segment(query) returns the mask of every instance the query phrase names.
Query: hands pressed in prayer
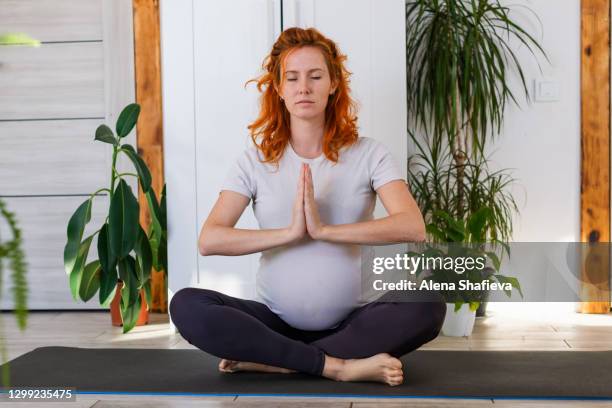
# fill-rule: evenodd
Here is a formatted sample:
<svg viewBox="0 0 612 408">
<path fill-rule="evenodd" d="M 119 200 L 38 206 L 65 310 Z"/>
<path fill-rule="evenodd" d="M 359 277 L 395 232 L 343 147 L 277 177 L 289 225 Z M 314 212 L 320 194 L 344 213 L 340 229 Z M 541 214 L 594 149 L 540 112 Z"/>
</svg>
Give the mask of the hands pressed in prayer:
<svg viewBox="0 0 612 408">
<path fill-rule="evenodd" d="M 305 166 L 304 179 L 304 209 L 307 231 L 312 239 L 321 239 L 325 225 L 322 222 L 320 218 L 317 204 L 314 195 L 314 187 L 311 170 L 309 164 L 302 164 Z"/>
<path fill-rule="evenodd" d="M 292 241 L 297 241 L 308 235 L 312 239 L 322 239 L 325 226 L 322 222 L 319 215 L 317 204 L 314 197 L 314 188 L 310 166 L 303 162 L 300 172 L 295 200 L 293 208 L 292 222 L 290 227 L 288 228 Z"/>
</svg>

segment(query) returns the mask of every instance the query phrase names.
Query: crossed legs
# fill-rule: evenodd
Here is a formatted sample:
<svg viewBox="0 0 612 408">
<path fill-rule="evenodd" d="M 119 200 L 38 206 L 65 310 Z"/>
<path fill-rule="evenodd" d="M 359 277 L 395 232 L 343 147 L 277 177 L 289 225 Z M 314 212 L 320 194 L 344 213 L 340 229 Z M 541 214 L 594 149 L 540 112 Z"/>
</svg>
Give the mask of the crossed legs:
<svg viewBox="0 0 612 408">
<path fill-rule="evenodd" d="M 401 363 L 398 358 L 438 336 L 447 307 L 441 302 L 429 302 L 384 301 L 387 295 L 378 302 L 369 303 L 355 310 L 335 329 L 320 331 L 303 331 L 290 326 L 263 304 L 255 301 L 235 298 L 212 290 L 193 288 L 184 288 L 175 294 L 170 304 L 171 318 L 182 336 L 190 343 L 204 351 L 223 359 L 219 369 L 230 371 L 237 367 L 236 362 L 244 362 L 243 367 L 260 371 L 292 372 L 297 371 L 344 381 L 371 380 L 396 385 L 403 381 Z"/>
</svg>

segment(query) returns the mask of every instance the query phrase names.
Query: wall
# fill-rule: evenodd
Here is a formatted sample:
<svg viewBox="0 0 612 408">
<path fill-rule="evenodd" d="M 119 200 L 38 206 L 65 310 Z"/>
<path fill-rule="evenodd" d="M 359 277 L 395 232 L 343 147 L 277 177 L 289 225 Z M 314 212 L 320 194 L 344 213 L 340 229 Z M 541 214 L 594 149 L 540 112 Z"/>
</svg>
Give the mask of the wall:
<svg viewBox="0 0 612 408">
<path fill-rule="evenodd" d="M 514 240 L 518 242 L 580 242 L 580 1 L 556 1 L 554 7 L 546 0 L 523 1 L 517 2 L 504 1 L 504 5 L 521 4 L 532 9 L 540 19 L 542 26 L 530 15 L 523 11 L 513 14 L 525 24 L 547 53 L 551 64 L 539 55 L 542 73 L 526 48 L 512 41 L 512 46 L 524 67 L 528 90 L 534 94 L 534 80 L 538 78 L 552 78 L 559 82 L 560 100 L 553 102 L 533 102 L 528 105 L 521 93 L 516 74 L 512 78 L 512 89 L 521 105 L 520 109 L 512 103 L 507 106 L 504 126 L 498 140 L 490 146 L 493 162 L 500 168 L 515 168 L 513 174 L 517 181 L 513 189 L 520 211 L 520 216 L 514 219 Z"/>
</svg>

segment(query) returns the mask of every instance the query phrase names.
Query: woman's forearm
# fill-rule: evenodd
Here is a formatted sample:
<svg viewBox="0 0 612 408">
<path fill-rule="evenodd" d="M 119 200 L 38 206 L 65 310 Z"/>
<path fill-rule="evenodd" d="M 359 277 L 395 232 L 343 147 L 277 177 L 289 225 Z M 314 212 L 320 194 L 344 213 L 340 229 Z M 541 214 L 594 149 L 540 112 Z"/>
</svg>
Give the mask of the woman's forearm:
<svg viewBox="0 0 612 408">
<path fill-rule="evenodd" d="M 292 243 L 293 241 L 287 228 L 277 229 L 272 229 L 254 230 L 220 226 L 210 226 L 203 230 L 199 240 L 199 251 L 202 256 L 215 255 L 222 255 L 233 256 L 249 254 Z"/>
<path fill-rule="evenodd" d="M 425 240 L 425 226 L 422 217 L 418 216 L 413 216 L 408 213 L 399 213 L 378 219 L 349 224 L 331 225 L 325 225 L 322 230 L 318 239 L 331 242 L 356 244 L 367 245 L 381 245 L 397 243 L 414 242 L 420 242 Z"/>
</svg>

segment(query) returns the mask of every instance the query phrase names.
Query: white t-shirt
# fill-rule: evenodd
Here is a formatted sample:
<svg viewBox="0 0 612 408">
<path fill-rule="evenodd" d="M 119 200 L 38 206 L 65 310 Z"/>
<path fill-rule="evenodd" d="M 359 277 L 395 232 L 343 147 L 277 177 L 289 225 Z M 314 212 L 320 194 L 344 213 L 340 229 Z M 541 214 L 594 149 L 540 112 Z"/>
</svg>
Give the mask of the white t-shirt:
<svg viewBox="0 0 612 408">
<path fill-rule="evenodd" d="M 292 211 L 295 199 L 301 162 L 310 163 L 316 200 L 322 222 L 330 225 L 354 223 L 373 219 L 376 197 L 375 190 L 392 180 L 403 179 L 402 173 L 389 151 L 380 141 L 367 137 L 360 137 L 356 143 L 340 150 L 338 163 L 334 164 L 322 154 L 313 160 L 299 157 L 289 143 L 279 162 L 278 171 L 273 164 L 263 164 L 257 158 L 263 156 L 254 145 L 246 149 L 236 160 L 223 183 L 221 189 L 235 191 L 252 199 L 253 211 L 261 229 L 287 228 L 292 222 Z M 362 254 L 372 248 L 359 245 L 334 243 L 313 240 L 308 237 L 298 243 L 262 251 L 256 281 L 258 300 L 266 304 L 270 309 L 291 326 L 304 330 L 321 330 L 336 327 L 352 310 L 364 303 L 360 299 Z"/>
</svg>

